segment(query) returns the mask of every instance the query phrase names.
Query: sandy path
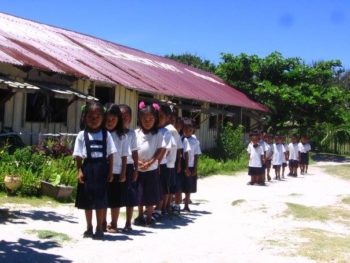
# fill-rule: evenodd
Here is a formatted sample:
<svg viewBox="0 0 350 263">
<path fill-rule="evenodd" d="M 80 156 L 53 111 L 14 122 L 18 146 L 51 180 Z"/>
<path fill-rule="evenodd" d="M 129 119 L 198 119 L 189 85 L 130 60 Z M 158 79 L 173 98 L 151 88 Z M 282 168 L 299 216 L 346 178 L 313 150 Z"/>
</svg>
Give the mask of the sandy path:
<svg viewBox="0 0 350 263">
<path fill-rule="evenodd" d="M 300 227 L 324 227 L 315 222 L 307 222 L 297 221 L 290 217 L 282 216 L 286 208 L 285 202 L 299 203 L 306 205 L 320 206 L 333 204 L 339 201 L 342 195 L 350 195 L 350 183 L 325 174 L 322 169 L 320 164 L 309 167 L 310 174 L 296 178 L 289 178 L 281 182 L 272 182 L 267 187 L 249 186 L 245 185 L 249 177 L 244 174 L 240 174 L 236 176 L 214 176 L 199 181 L 199 193 L 193 196 L 193 200 L 199 203 L 192 206 L 193 212 L 180 218 L 168 219 L 153 228 L 146 228 L 134 227 L 135 233 L 131 235 L 118 234 L 106 236 L 106 241 L 97 241 L 80 237 L 84 229 L 83 213 L 70 206 L 62 206 L 55 208 L 45 208 L 37 209 L 19 208 L 23 211 L 16 214 L 21 218 L 0 223 L 0 262 L 45 262 L 153 262 L 309 262 L 303 258 L 294 258 L 283 255 L 289 251 L 282 251 L 272 248 L 267 244 L 267 240 L 275 240 L 282 233 Z M 24 232 L 29 229 L 47 229 L 68 234 L 74 240 L 59 246 L 54 242 L 40 241 L 34 236 Z M 345 231 L 339 226 L 333 224 L 326 227 L 332 231 Z M 231 205 L 233 200 L 243 199 L 244 202 L 236 206 Z M 16 207 L 11 211 L 20 209 Z M 294 242 L 292 237 L 289 242 Z"/>
</svg>

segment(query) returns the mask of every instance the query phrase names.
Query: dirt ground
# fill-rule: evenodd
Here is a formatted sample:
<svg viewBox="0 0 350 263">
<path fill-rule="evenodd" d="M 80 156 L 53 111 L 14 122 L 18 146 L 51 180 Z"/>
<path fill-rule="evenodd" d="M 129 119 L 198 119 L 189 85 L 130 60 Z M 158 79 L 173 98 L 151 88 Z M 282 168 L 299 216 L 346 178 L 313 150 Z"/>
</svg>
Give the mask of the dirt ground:
<svg viewBox="0 0 350 263">
<path fill-rule="evenodd" d="M 295 203 L 307 206 L 323 206 L 337 204 L 342 196 L 350 196 L 350 183 L 329 175 L 323 171 L 322 166 L 336 163 L 328 161 L 310 165 L 309 174 L 293 178 L 289 177 L 282 181 L 273 181 L 266 186 L 247 186 L 248 177 L 245 172 L 234 176 L 215 176 L 199 180 L 198 186 L 199 192 L 193 196 L 192 212 L 178 217 L 168 218 L 151 228 L 133 226 L 134 231 L 130 234 L 107 234 L 104 241 L 81 238 L 85 227 L 83 212 L 76 209 L 71 205 L 63 205 L 56 207 L 43 207 L 37 208 L 20 205 L 5 205 L 9 210 L 9 217 L 0 223 L 0 262 L 99 262 L 264 262 L 313 262 L 306 258 L 293 254 L 289 246 L 275 245 L 282 236 L 291 245 L 298 242 L 299 236 L 287 235 L 291 231 L 304 227 L 314 227 L 341 233 L 350 231 L 338 224 L 326 224 L 315 221 L 297 220 L 290 215 L 286 215 L 287 203 Z M 67 234 L 72 240 L 59 243 L 58 241 L 41 239 L 27 230 L 50 230 Z M 120 218 L 119 227 L 123 227 L 124 219 Z"/>
</svg>

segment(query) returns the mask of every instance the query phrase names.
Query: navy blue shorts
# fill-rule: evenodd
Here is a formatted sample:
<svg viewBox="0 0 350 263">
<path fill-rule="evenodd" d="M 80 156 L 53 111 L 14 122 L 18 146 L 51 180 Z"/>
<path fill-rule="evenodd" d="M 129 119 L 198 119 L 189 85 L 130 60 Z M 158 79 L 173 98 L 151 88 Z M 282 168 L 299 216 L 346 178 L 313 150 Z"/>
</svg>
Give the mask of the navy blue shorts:
<svg viewBox="0 0 350 263">
<path fill-rule="evenodd" d="M 148 206 L 160 204 L 159 203 L 161 199 L 160 190 L 158 171 L 157 169 L 155 170 L 144 172 L 139 172 L 138 183 L 138 201 L 139 205 L 143 205 Z"/>
<path fill-rule="evenodd" d="M 248 167 L 248 175 L 253 176 L 259 176 L 263 174 L 264 173 L 264 169 L 266 168 L 260 167 Z"/>
<path fill-rule="evenodd" d="M 300 153 L 300 164 L 304 165 L 308 165 L 309 163 L 309 154 L 307 153 Z"/>
<path fill-rule="evenodd" d="M 292 168 L 298 168 L 299 165 L 299 161 L 297 160 L 289 160 L 289 166 Z"/>
</svg>

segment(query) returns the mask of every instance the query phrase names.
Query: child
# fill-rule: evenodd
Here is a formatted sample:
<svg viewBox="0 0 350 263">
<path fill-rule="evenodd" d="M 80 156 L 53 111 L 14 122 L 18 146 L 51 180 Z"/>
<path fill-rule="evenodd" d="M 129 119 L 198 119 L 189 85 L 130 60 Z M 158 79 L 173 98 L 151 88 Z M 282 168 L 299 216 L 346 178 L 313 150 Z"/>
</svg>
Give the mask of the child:
<svg viewBox="0 0 350 263">
<path fill-rule="evenodd" d="M 290 176 L 298 177 L 296 176 L 298 176 L 297 172 L 299 163 L 299 157 L 298 140 L 297 135 L 292 135 L 290 144 L 288 145 L 289 159 Z"/>
<path fill-rule="evenodd" d="M 87 223 L 87 229 L 82 236 L 87 237 L 93 237 L 96 239 L 103 239 L 103 213 L 108 204 L 107 193 L 107 182 L 112 180 L 113 154 L 117 152 L 111 134 L 104 129 L 104 109 L 100 103 L 96 102 L 87 103 L 83 109 L 82 118 L 82 122 L 84 129 L 78 133 L 75 143 L 73 154 L 76 160 L 78 173 L 78 181 L 76 201 L 75 205 L 80 209 L 84 209 Z M 92 210 L 96 210 L 96 218 L 97 224 L 95 234 L 93 234 L 92 215 Z"/>
<path fill-rule="evenodd" d="M 287 166 L 287 161 L 289 157 L 289 153 L 288 146 L 286 143 L 286 136 L 284 135 L 282 135 L 282 143 L 284 147 L 286 152 L 285 151 L 285 155 L 283 155 L 282 168 L 282 178 L 285 178 L 284 173 L 285 175 L 285 169 Z"/>
<path fill-rule="evenodd" d="M 198 140 L 193 136 L 194 128 L 192 120 L 186 118 L 183 122 L 183 135 L 188 141 L 190 147 L 190 151 L 188 153 L 188 170 L 185 166 L 185 171 L 182 191 L 185 193 L 184 211 L 190 212 L 189 206 L 190 198 L 191 193 L 197 193 L 197 172 L 198 158 L 201 153 L 200 144 Z"/>
<path fill-rule="evenodd" d="M 106 128 L 111 134 L 115 145 L 117 149 L 117 153 L 114 153 L 113 172 L 113 180 L 109 183 L 108 188 L 108 204 L 111 209 L 111 223 L 106 227 L 106 231 L 110 233 L 118 233 L 117 226 L 120 208 L 126 205 L 126 192 L 127 188 L 126 181 L 126 166 L 128 151 L 128 142 L 127 138 L 124 134 L 122 115 L 119 107 L 115 104 L 106 104 Z M 107 208 L 104 215 L 105 224 L 106 226 L 106 216 Z"/>
<path fill-rule="evenodd" d="M 126 208 L 127 206 L 126 222 L 125 226 L 123 230 L 124 232 L 128 232 L 132 231 L 131 224 L 133 213 L 134 207 L 138 205 L 138 192 L 137 188 L 138 188 L 137 182 L 138 176 L 138 149 L 136 135 L 135 131 L 129 128 L 131 122 L 132 116 L 132 112 L 131 108 L 127 105 L 124 104 L 119 106 L 121 110 L 124 128 L 124 132 L 127 136 L 128 142 L 128 151 L 126 173 L 126 183 L 127 187 L 126 198 Z"/>
<path fill-rule="evenodd" d="M 265 133 L 263 135 L 263 139 L 265 147 L 265 160 L 264 167 L 266 170 L 266 176 L 264 175 L 265 182 L 266 178 L 268 181 L 271 181 L 270 171 L 271 167 L 272 153 L 273 155 L 272 146 L 272 142 L 273 138 L 272 135 Z"/>
<path fill-rule="evenodd" d="M 299 154 L 301 174 L 307 174 L 308 170 L 309 158 L 309 151 L 311 151 L 311 147 L 309 143 L 308 142 L 308 137 L 304 135 L 302 137 L 301 135 L 301 140 L 298 145 L 299 150 Z"/>
<path fill-rule="evenodd" d="M 166 151 L 163 157 L 160 162 L 160 179 L 161 185 L 162 199 L 160 203 L 160 208 L 162 212 L 162 215 L 164 215 L 171 212 L 170 207 L 171 188 L 174 184 L 175 176 L 175 163 L 177 152 L 177 143 L 175 138 L 173 134 L 176 129 L 170 123 L 172 111 L 169 105 L 164 105 L 164 104 L 160 106 L 159 117 L 159 122 L 160 132 L 162 133 L 166 146 Z"/>
<path fill-rule="evenodd" d="M 158 131 L 159 113 L 159 105 L 155 103 L 151 105 L 146 105 L 142 100 L 139 104 L 139 127 L 136 131 L 137 144 L 139 148 L 138 153 L 139 158 L 138 163 L 139 179 L 138 177 L 139 189 L 139 215 L 135 220 L 135 224 L 150 226 L 154 223 L 152 216 L 153 210 L 153 206 L 159 204 L 160 199 L 160 195 L 158 171 L 158 166 L 159 160 L 164 153 L 165 145 L 162 134 Z M 146 206 L 146 221 L 143 217 L 143 206 Z"/>
<path fill-rule="evenodd" d="M 275 179 L 277 180 L 281 180 L 281 167 L 282 167 L 285 154 L 286 151 L 283 144 L 282 143 L 282 136 L 278 135 L 275 138 L 275 142 L 272 147 L 272 153 L 273 151 L 272 160 L 272 164 L 275 171 Z"/>
<path fill-rule="evenodd" d="M 247 150 L 249 156 L 248 171 L 248 175 L 251 176 L 251 181 L 247 184 L 252 185 L 253 185 L 257 183 L 262 184 L 261 180 L 260 179 L 262 173 L 263 167 L 264 150 L 261 144 L 259 144 L 260 136 L 259 138 L 259 134 L 256 130 L 255 132 L 250 133 L 251 142 L 249 144 Z"/>
</svg>

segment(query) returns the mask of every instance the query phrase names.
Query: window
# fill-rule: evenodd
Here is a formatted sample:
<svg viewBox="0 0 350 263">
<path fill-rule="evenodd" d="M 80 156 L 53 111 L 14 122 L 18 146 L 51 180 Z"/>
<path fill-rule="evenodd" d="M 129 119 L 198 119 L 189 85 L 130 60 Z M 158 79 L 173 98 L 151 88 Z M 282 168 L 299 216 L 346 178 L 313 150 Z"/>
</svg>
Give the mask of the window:
<svg viewBox="0 0 350 263">
<path fill-rule="evenodd" d="M 49 95 L 37 92 L 37 93 L 27 93 L 26 116 L 26 121 L 31 122 L 43 122 L 47 121 L 52 122 L 67 122 L 67 110 L 68 100 L 59 98 L 50 97 Z"/>
<path fill-rule="evenodd" d="M 95 88 L 95 97 L 99 99 L 99 102 L 103 105 L 105 105 L 107 103 L 114 103 L 115 101 L 115 89 L 113 88 L 97 86 Z"/>
<path fill-rule="evenodd" d="M 186 117 L 191 119 L 193 120 L 195 129 L 199 129 L 200 127 L 200 116 L 201 116 L 200 112 L 191 112 L 187 110 L 182 110 L 182 117 Z"/>
<path fill-rule="evenodd" d="M 11 97 L 12 92 L 11 92 L 8 90 L 6 90 L 0 89 L 0 122 L 2 122 L 4 121 L 5 111 L 5 104 L 7 100 Z"/>
<path fill-rule="evenodd" d="M 209 129 L 214 129 L 218 128 L 218 115 L 214 114 L 216 115 L 210 115 L 209 120 Z"/>
</svg>

